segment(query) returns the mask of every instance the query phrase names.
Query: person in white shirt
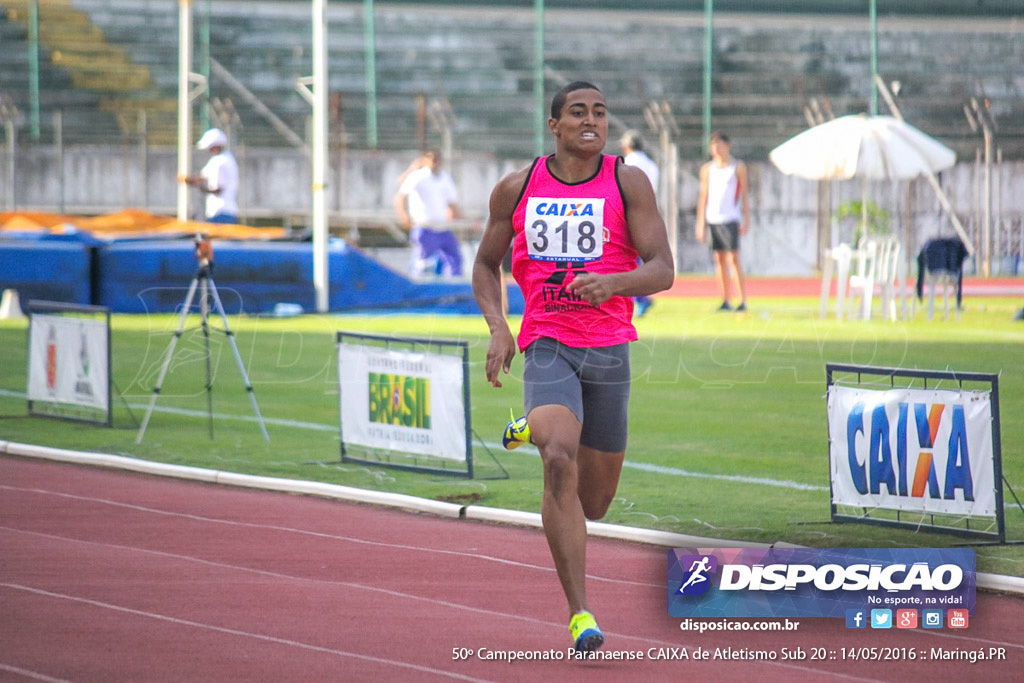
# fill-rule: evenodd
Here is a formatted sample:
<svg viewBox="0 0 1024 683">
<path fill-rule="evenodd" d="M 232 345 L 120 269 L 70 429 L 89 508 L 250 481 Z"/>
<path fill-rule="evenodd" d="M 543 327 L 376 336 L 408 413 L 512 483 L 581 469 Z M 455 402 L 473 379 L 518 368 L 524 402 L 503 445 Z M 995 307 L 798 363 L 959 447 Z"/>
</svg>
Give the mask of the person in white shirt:
<svg viewBox="0 0 1024 683">
<path fill-rule="evenodd" d="M 452 177 L 441 168 L 441 153 L 437 150 L 427 151 L 419 162 L 420 167 L 407 171 L 394 198 L 394 205 L 399 215 L 403 227 L 409 231 L 413 252 L 410 273 L 416 277 L 423 272 L 427 265 L 436 259 L 439 264 L 438 274 L 456 276 L 461 275 L 463 270 L 460 246 L 449 225 L 450 221 L 458 217 L 457 191 Z"/>
<path fill-rule="evenodd" d="M 660 170 L 657 164 L 644 150 L 643 138 L 638 131 L 630 129 L 625 132 L 620 139 L 620 146 L 625 164 L 638 167 L 646 174 L 657 196 L 660 178 Z M 643 317 L 653 304 L 653 299 L 648 296 L 634 297 L 635 310 L 638 317 Z"/>
<path fill-rule="evenodd" d="M 238 224 L 238 209 L 237 196 L 239 185 L 239 171 L 237 161 L 227 148 L 228 142 L 226 134 L 220 129 L 212 128 L 205 132 L 196 145 L 197 149 L 209 151 L 210 157 L 198 175 L 186 177 L 183 182 L 198 189 L 206 195 L 205 204 L 205 220 L 211 223 Z"/>
<path fill-rule="evenodd" d="M 658 192 L 660 177 L 660 171 L 658 165 L 645 151 L 642 137 L 637 130 L 627 130 L 620 139 L 620 144 L 625 164 L 640 167 L 648 177 L 656 196 Z"/>
<path fill-rule="evenodd" d="M 697 207 L 696 226 L 696 239 L 703 243 L 706 232 L 710 232 L 712 249 L 723 298 L 719 311 L 733 310 L 730 282 L 734 279 L 739 300 L 735 310 L 739 312 L 747 311 L 744 276 L 739 257 L 739 237 L 747 233 L 750 223 L 749 184 L 747 167 L 745 163 L 731 156 L 729 137 L 723 133 L 715 132 L 710 135 L 709 144 L 711 159 L 702 166 L 700 172 L 700 190 Z"/>
</svg>

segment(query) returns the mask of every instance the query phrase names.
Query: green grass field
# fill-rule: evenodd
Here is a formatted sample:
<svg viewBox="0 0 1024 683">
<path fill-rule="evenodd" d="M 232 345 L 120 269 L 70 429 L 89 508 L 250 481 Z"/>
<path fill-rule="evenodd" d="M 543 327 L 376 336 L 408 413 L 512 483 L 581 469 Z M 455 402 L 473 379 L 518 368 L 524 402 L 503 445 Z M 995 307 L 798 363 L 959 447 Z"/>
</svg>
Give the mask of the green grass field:
<svg viewBox="0 0 1024 683">
<path fill-rule="evenodd" d="M 120 316 L 113 316 L 114 429 L 26 416 L 26 320 L 0 321 L 0 439 L 271 476 L 303 479 L 537 512 L 542 488 L 539 457 L 530 447 L 507 453 L 497 445 L 511 408 L 521 411 L 520 358 L 502 389 L 491 388 L 484 379 L 485 325 L 476 316 L 308 316 L 286 319 L 232 317 L 230 322 L 272 440 L 262 438 L 225 335 L 216 330 L 212 335 L 214 436 L 209 438 L 203 342 L 196 315 L 190 317 L 142 444 L 134 442 L 177 319 L 172 316 Z M 1024 323 L 1012 321 L 1020 299 L 971 299 L 960 321 L 927 321 L 923 311 L 907 323 L 819 320 L 816 299 L 758 299 L 745 316 L 716 313 L 713 300 L 661 298 L 649 316 L 638 321 L 640 340 L 634 345 L 630 443 L 619 493 L 605 522 L 720 538 L 765 542 L 783 541 L 821 547 L 950 546 L 966 542 L 953 535 L 830 522 L 824 364 L 836 362 L 924 369 L 999 373 L 1004 477 L 1020 496 L 1024 487 Z M 341 331 L 461 340 L 470 344 L 472 425 L 489 447 L 475 445 L 476 478 L 471 480 L 340 463 L 334 333 Z M 1024 545 L 978 546 L 979 570 L 1024 577 Z M 1007 538 L 1024 541 L 1024 513 L 1015 505 L 1006 509 Z"/>
</svg>

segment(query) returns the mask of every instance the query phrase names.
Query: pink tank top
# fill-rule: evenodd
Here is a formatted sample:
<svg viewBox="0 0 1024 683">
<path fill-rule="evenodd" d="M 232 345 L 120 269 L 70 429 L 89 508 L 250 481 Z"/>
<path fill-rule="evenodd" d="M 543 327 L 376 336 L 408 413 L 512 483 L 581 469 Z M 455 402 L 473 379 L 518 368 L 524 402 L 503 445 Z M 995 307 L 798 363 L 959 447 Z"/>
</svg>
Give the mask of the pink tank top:
<svg viewBox="0 0 1024 683">
<path fill-rule="evenodd" d="M 513 274 L 524 294 L 525 311 L 518 339 L 520 351 L 540 337 L 550 337 L 571 347 L 596 347 L 614 345 L 638 339 L 632 322 L 633 304 L 631 297 L 616 296 L 598 306 L 591 305 L 565 289 L 576 273 L 588 272 L 600 274 L 631 271 L 636 268 L 638 254 L 632 242 L 626 221 L 624 203 L 616 175 L 617 156 L 603 155 L 599 170 L 591 179 L 575 184 L 567 184 L 554 177 L 547 168 L 548 156 L 536 159 L 513 215 L 514 232 L 512 266 Z"/>
</svg>

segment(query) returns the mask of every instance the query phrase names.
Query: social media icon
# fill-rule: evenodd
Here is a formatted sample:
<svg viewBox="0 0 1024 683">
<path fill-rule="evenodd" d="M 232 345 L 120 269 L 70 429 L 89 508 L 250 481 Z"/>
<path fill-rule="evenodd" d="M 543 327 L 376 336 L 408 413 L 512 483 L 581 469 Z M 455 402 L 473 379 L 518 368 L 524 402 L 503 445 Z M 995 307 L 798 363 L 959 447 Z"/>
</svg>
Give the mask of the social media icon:
<svg viewBox="0 0 1024 683">
<path fill-rule="evenodd" d="M 916 609 L 901 609 L 896 611 L 896 627 L 900 629 L 916 629 L 918 624 L 918 613 Z"/>
<path fill-rule="evenodd" d="M 925 628 L 942 628 L 943 624 L 943 611 L 940 609 L 927 609 L 922 611 L 922 626 Z"/>
<path fill-rule="evenodd" d="M 892 611 L 889 609 L 871 609 L 871 627 L 877 629 L 888 629 L 892 628 Z"/>
<path fill-rule="evenodd" d="M 846 627 L 860 629 L 867 628 L 867 614 L 866 610 L 860 609 L 846 609 Z"/>
<path fill-rule="evenodd" d="M 968 627 L 968 610 L 964 609 L 950 609 L 947 614 L 948 618 L 948 627 L 960 629 Z"/>
</svg>

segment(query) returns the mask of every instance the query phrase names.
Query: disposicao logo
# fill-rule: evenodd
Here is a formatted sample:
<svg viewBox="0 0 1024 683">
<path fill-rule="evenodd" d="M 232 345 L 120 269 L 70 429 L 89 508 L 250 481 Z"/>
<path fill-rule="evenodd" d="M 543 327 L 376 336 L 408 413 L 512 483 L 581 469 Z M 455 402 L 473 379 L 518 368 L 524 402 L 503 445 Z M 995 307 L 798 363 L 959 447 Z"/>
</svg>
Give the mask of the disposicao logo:
<svg viewBox="0 0 1024 683">
<path fill-rule="evenodd" d="M 917 610 L 940 607 L 961 609 L 966 614 L 973 613 L 975 601 L 975 554 L 973 549 L 870 549 L 748 548 L 703 549 L 685 548 L 668 551 L 668 610 L 670 615 L 684 617 L 783 617 L 796 616 L 846 617 L 849 627 L 862 627 L 850 621 L 859 610 L 872 628 L 893 628 L 894 609 Z M 874 615 L 889 612 L 888 621 L 877 622 Z"/>
<path fill-rule="evenodd" d="M 682 564 L 689 567 L 686 571 L 681 585 L 677 592 L 682 595 L 701 595 L 707 592 L 711 585 L 710 576 L 717 570 L 718 564 L 717 558 L 711 555 L 694 555 L 680 558 Z"/>
</svg>

